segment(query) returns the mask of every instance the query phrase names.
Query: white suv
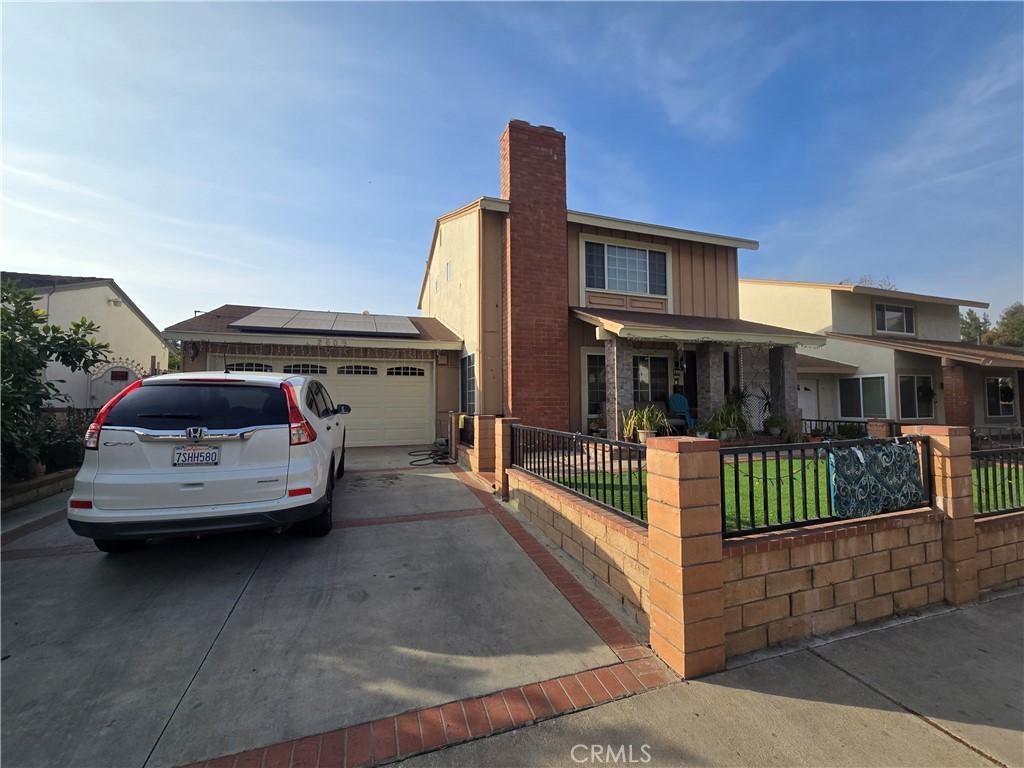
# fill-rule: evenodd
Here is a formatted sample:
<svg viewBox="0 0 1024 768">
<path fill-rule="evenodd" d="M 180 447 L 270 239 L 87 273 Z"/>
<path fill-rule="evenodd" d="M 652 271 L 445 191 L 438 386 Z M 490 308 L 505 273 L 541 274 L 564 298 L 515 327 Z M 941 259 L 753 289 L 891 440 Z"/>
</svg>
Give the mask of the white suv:
<svg viewBox="0 0 1024 768">
<path fill-rule="evenodd" d="M 78 534 L 93 539 L 100 550 L 111 553 L 136 547 L 148 538 L 281 526 L 297 523 L 309 535 L 322 536 L 332 529 L 332 503 L 335 480 L 343 475 L 345 460 L 345 415 L 351 411 L 347 405 L 335 406 L 323 385 L 314 378 L 284 374 L 207 372 L 156 376 L 130 384 L 103 407 L 85 435 L 85 460 L 77 475 L 68 508 L 69 525 Z"/>
</svg>

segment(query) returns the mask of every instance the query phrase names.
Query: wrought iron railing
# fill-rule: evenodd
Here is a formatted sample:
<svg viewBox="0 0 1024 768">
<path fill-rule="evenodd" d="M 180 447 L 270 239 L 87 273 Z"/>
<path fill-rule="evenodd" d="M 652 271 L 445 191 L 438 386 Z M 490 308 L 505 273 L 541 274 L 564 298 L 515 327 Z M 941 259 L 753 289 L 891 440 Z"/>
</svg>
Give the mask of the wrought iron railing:
<svg viewBox="0 0 1024 768">
<path fill-rule="evenodd" d="M 999 448 L 1005 448 L 1024 447 L 1024 427 L 1013 425 L 1006 425 L 1002 426 L 976 426 L 971 428 L 972 450 L 983 450 Z"/>
<path fill-rule="evenodd" d="M 1024 509 L 1024 448 L 997 448 L 972 452 L 972 481 L 973 499 L 975 514 L 979 516 L 994 515 Z"/>
<path fill-rule="evenodd" d="M 647 492 L 646 449 L 643 445 L 515 424 L 512 427 L 512 462 L 515 467 L 560 486 L 640 522 L 645 522 L 647 517 Z"/>
<path fill-rule="evenodd" d="M 720 449 L 722 528 L 725 537 L 804 526 L 833 519 L 865 516 L 930 504 L 934 495 L 926 436 L 914 435 L 896 438 L 827 441 L 765 446 L 726 447 Z M 851 460 L 860 463 L 853 468 L 871 479 L 863 481 L 864 497 L 850 505 L 849 500 L 860 477 L 848 477 L 846 467 Z M 880 457 L 876 473 L 874 454 L 885 446 L 913 446 L 913 452 L 891 449 L 883 462 Z M 897 472 L 901 461 L 912 462 L 911 478 L 901 477 Z M 843 449 L 858 449 L 851 453 Z"/>
<path fill-rule="evenodd" d="M 461 423 L 459 427 L 459 442 L 470 447 L 474 446 L 474 417 L 467 415 L 460 418 Z"/>
<path fill-rule="evenodd" d="M 864 420 L 801 419 L 801 430 L 804 436 L 819 436 L 831 439 L 860 439 L 868 436 L 868 422 Z"/>
</svg>

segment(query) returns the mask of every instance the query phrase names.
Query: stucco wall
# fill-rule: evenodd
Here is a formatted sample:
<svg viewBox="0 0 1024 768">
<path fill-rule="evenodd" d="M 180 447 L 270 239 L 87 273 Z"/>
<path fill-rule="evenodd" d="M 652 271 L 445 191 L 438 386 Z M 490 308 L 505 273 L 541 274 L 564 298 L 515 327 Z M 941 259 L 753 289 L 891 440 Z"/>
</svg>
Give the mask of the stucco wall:
<svg viewBox="0 0 1024 768">
<path fill-rule="evenodd" d="M 831 320 L 832 306 L 830 289 L 769 283 L 763 283 L 740 281 L 739 289 L 740 317 L 747 320 L 803 331 L 816 333 L 831 330 Z M 825 356 L 813 351 L 818 356 Z"/>
<path fill-rule="evenodd" d="M 168 362 L 168 350 L 160 337 L 108 286 L 100 285 L 71 290 L 57 291 L 40 297 L 34 305 L 48 313 L 49 322 L 65 328 L 84 316 L 101 327 L 96 336 L 99 341 L 109 343 L 112 350 L 107 354 L 111 359 L 128 361 L 127 367 L 148 374 L 151 368 L 151 358 L 155 355 L 157 368 L 166 369 Z M 46 378 L 57 383 L 59 389 L 70 396 L 75 406 L 85 408 L 103 406 L 97 398 L 107 399 L 107 387 L 94 399 L 89 375 L 81 372 L 73 373 L 62 365 L 51 363 L 47 368 Z"/>
<path fill-rule="evenodd" d="M 428 271 L 422 306 L 423 314 L 437 318 L 462 339 L 467 353 L 477 353 L 480 346 L 480 326 L 478 309 L 480 305 L 480 270 L 479 266 L 480 226 L 479 212 L 474 208 L 441 222 L 434 252 Z"/>
</svg>

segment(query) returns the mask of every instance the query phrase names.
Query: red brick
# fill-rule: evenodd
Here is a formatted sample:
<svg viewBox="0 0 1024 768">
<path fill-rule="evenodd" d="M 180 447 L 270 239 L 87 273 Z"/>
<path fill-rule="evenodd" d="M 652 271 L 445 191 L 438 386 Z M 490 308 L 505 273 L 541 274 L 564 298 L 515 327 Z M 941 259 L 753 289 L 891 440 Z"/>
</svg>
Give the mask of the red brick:
<svg viewBox="0 0 1024 768">
<path fill-rule="evenodd" d="M 533 721 L 533 715 L 522 691 L 517 688 L 504 690 L 503 695 L 506 705 L 512 718 L 514 725 L 519 726 Z"/>
<path fill-rule="evenodd" d="M 446 742 L 450 744 L 466 741 L 470 735 L 469 728 L 460 702 L 452 702 L 444 705 L 440 708 Z"/>
<path fill-rule="evenodd" d="M 609 694 L 596 676 L 592 671 L 586 671 L 577 674 L 577 678 L 592 700 L 596 703 L 606 701 L 610 698 Z"/>
<path fill-rule="evenodd" d="M 559 678 L 558 680 L 569 697 L 575 709 L 590 705 L 592 701 L 583 686 L 575 677 L 570 675 Z"/>
<path fill-rule="evenodd" d="M 320 750 L 320 744 L 321 740 L 320 736 L 314 736 L 305 738 L 295 743 L 292 754 L 291 768 L 316 768 L 318 763 Z"/>
<path fill-rule="evenodd" d="M 644 687 L 635 676 L 623 663 L 610 668 L 617 679 L 629 693 L 638 693 L 643 691 Z"/>
<path fill-rule="evenodd" d="M 263 760 L 263 749 L 254 749 L 242 753 L 238 755 L 234 763 L 234 768 L 261 768 Z"/>
<path fill-rule="evenodd" d="M 396 728 L 398 740 L 399 753 L 404 755 L 422 752 L 423 744 L 420 730 L 419 719 L 416 713 L 404 713 L 396 717 Z"/>
<path fill-rule="evenodd" d="M 550 704 L 540 684 L 535 683 L 523 687 L 522 691 L 526 699 L 535 718 L 539 719 L 550 716 L 553 712 Z"/>
<path fill-rule="evenodd" d="M 346 729 L 340 729 L 323 734 L 321 744 L 319 763 L 320 768 L 343 768 L 345 759 Z"/>
<path fill-rule="evenodd" d="M 267 750 L 264 759 L 264 768 L 289 768 L 291 760 L 291 752 L 295 742 L 285 742 L 270 746 Z"/>
<path fill-rule="evenodd" d="M 618 698 L 626 694 L 626 690 L 615 676 L 610 668 L 603 668 L 595 670 L 595 674 L 598 678 L 604 687 L 613 698 Z"/>
<path fill-rule="evenodd" d="M 542 688 L 552 706 L 555 713 L 563 713 L 571 710 L 575 708 L 571 699 L 558 680 L 549 680 L 541 683 Z"/>
<path fill-rule="evenodd" d="M 481 699 L 475 698 L 463 700 L 462 704 L 468 727 L 471 736 L 477 737 L 491 734 L 491 726 Z"/>
<path fill-rule="evenodd" d="M 493 730 L 498 731 L 503 730 L 513 725 L 513 720 L 503 697 L 500 693 L 486 696 L 482 700 L 490 721 Z"/>
<path fill-rule="evenodd" d="M 364 724 L 351 727 L 347 729 L 346 768 L 357 768 L 368 765 L 371 759 L 370 728 L 368 724 Z"/>
<path fill-rule="evenodd" d="M 374 762 L 392 759 L 397 756 L 397 750 L 395 726 L 395 719 L 392 717 L 371 722 L 371 745 Z"/>
</svg>

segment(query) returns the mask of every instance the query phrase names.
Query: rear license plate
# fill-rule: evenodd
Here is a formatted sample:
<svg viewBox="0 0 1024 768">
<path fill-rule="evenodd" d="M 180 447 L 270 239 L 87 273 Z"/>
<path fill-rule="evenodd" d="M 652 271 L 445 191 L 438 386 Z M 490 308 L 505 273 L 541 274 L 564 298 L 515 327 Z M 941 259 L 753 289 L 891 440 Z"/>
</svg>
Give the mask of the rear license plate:
<svg viewBox="0 0 1024 768">
<path fill-rule="evenodd" d="M 220 448 L 217 446 L 177 446 L 174 448 L 173 461 L 173 466 L 192 466 L 215 465 L 219 464 L 219 452 Z"/>
</svg>

